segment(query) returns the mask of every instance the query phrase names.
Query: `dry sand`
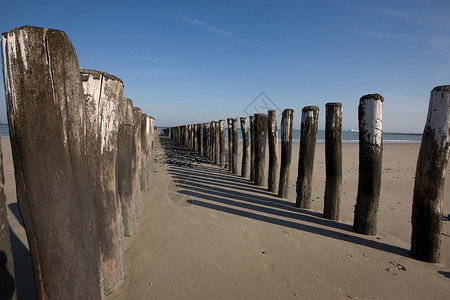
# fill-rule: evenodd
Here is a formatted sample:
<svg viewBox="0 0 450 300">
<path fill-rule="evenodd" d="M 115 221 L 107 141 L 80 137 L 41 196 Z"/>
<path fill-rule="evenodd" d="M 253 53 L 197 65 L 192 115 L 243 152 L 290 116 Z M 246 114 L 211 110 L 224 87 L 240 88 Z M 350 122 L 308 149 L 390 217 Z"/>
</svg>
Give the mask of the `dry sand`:
<svg viewBox="0 0 450 300">
<path fill-rule="evenodd" d="M 382 187 L 378 223 L 378 235 L 371 237 L 352 232 L 353 208 L 356 201 L 358 169 L 358 144 L 343 144 L 343 193 L 340 222 L 322 219 L 325 172 L 324 144 L 317 144 L 316 150 L 311 211 L 294 208 L 299 144 L 294 144 L 291 170 L 289 199 L 281 199 L 241 177 L 234 175 L 222 168 L 212 165 L 183 147 L 175 147 L 166 139 L 161 138 L 161 146 L 156 142 L 155 168 L 150 191 L 143 193 L 143 209 L 138 232 L 134 237 L 126 238 L 126 251 L 125 255 L 126 283 L 123 289 L 108 297 L 107 300 L 120 299 L 383 299 L 448 299 L 450 295 L 450 222 L 443 222 L 441 261 L 438 265 L 417 261 L 409 256 L 411 226 L 410 219 L 414 178 L 419 144 L 384 144 Z M 17 215 L 9 139 L 1 139 L 4 156 L 8 218 L 11 224 L 16 264 L 16 279 L 20 297 L 27 300 L 32 285 L 25 233 Z M 444 214 L 450 213 L 450 180 L 446 180 Z"/>
</svg>

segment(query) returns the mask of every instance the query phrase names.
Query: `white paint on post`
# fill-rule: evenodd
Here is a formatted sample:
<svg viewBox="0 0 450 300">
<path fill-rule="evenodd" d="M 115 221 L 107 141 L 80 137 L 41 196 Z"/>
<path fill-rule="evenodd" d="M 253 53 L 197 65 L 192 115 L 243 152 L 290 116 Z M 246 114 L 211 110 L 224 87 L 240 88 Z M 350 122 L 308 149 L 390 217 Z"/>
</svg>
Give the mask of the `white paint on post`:
<svg viewBox="0 0 450 300">
<path fill-rule="evenodd" d="M 447 131 L 447 128 L 449 128 L 450 119 L 449 117 L 450 93 L 444 93 L 443 91 L 436 89 L 432 89 L 428 113 L 427 119 L 427 123 L 425 126 L 429 128 L 434 131 L 434 134 L 436 145 L 438 145 L 439 149 L 443 147 L 450 142 L 450 135 Z M 445 174 L 446 168 L 443 168 L 444 171 L 443 176 L 444 178 Z"/>
<path fill-rule="evenodd" d="M 380 147 L 382 142 L 382 114 L 383 102 L 373 98 L 371 98 L 361 103 L 364 107 L 365 113 L 361 121 L 364 125 L 366 129 L 366 134 L 363 139 L 370 144 Z"/>
</svg>

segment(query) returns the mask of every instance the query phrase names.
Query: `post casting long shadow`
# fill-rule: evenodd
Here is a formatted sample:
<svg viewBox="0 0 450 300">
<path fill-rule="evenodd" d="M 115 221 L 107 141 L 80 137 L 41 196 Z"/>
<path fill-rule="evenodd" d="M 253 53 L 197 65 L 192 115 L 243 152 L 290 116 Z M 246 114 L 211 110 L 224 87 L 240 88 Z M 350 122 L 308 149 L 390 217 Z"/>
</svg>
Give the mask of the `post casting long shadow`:
<svg viewBox="0 0 450 300">
<path fill-rule="evenodd" d="M 179 189 L 178 193 L 188 196 L 186 202 L 190 204 L 264 222 L 312 233 L 334 239 L 344 241 L 403 256 L 410 257 L 409 250 L 396 246 L 383 243 L 353 232 L 351 225 L 325 219 L 319 213 L 297 209 L 293 203 L 277 198 L 271 193 L 264 191 L 259 187 L 253 186 L 251 182 L 235 175 L 222 168 L 214 166 L 209 167 L 201 166 L 200 163 L 210 162 L 208 160 L 181 146 L 176 146 L 167 139 L 161 139 L 161 145 L 170 159 L 168 172 L 174 177 L 176 185 Z"/>
</svg>

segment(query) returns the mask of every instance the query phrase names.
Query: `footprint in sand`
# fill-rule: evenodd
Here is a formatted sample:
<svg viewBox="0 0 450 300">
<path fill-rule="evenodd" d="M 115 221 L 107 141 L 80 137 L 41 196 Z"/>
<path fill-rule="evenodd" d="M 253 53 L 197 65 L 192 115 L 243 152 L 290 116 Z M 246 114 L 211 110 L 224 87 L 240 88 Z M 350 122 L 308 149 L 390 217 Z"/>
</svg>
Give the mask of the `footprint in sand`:
<svg viewBox="0 0 450 300">
<path fill-rule="evenodd" d="M 288 280 L 286 280 L 272 263 L 266 263 L 265 265 L 264 263 L 264 268 L 265 272 L 270 279 L 286 288 L 289 288 L 289 284 Z"/>
</svg>

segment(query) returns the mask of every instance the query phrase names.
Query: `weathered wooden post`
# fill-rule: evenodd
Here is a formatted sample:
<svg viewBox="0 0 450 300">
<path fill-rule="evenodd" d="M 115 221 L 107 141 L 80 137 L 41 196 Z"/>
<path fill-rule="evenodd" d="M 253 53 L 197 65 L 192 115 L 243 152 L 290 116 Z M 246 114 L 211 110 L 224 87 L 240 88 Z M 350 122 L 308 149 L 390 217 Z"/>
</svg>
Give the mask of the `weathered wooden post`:
<svg viewBox="0 0 450 300">
<path fill-rule="evenodd" d="M 357 201 L 355 207 L 353 228 L 355 232 L 370 235 L 375 235 L 377 231 L 377 213 L 378 209 L 381 183 L 382 159 L 382 110 L 384 98 L 378 94 L 369 94 L 361 97 L 358 109 L 359 129 L 359 175 Z"/>
<path fill-rule="evenodd" d="M 142 109 L 134 107 L 133 112 L 133 125 L 134 139 L 132 149 L 133 155 L 136 159 L 133 169 L 133 193 L 135 196 L 135 212 L 136 218 L 139 218 L 142 205 L 142 201 L 140 177 L 141 172 L 142 160 L 142 146 L 141 121 Z M 180 140 L 181 136 L 180 126 L 178 127 L 179 134 L 178 137 Z"/>
<path fill-rule="evenodd" d="M 100 283 L 100 263 L 96 217 L 90 186 L 86 147 L 86 130 L 85 98 L 80 80 L 79 65 L 75 51 L 69 39 L 63 31 L 26 26 L 14 29 L 2 35 L 2 60 L 11 144 L 15 170 L 17 200 L 29 243 L 38 299 L 102 299 Z"/>
<path fill-rule="evenodd" d="M 133 107 L 131 99 L 123 98 L 123 100 L 119 102 L 119 111 L 121 114 L 119 118 L 118 142 L 117 146 L 118 186 L 118 195 L 120 200 L 125 236 L 130 236 L 135 234 L 136 230 L 136 200 L 133 188 L 133 179 L 134 181 L 133 167 L 136 158 L 133 149 L 134 140 L 133 121 Z"/>
<path fill-rule="evenodd" d="M 450 85 L 435 87 L 431 92 L 427 118 L 424 130 L 417 164 L 413 199 L 412 218 L 411 255 L 420 260 L 433 263 L 439 262 L 440 254 L 443 211 L 444 189 L 444 184 L 449 154 L 450 136 L 449 138 L 450 124 Z"/>
<path fill-rule="evenodd" d="M 225 154 L 226 145 L 225 132 L 225 120 L 219 120 L 220 141 L 220 166 L 225 167 L 226 163 Z"/>
<path fill-rule="evenodd" d="M 188 125 L 184 125 L 183 130 L 184 134 L 183 138 L 184 142 L 184 144 L 187 148 L 189 145 L 189 129 Z"/>
<path fill-rule="evenodd" d="M 140 187 L 141 191 L 148 191 L 148 183 L 149 181 L 147 177 L 149 172 L 148 171 L 147 157 L 148 157 L 150 149 L 148 147 L 149 142 L 148 141 L 149 138 L 148 133 L 149 129 L 148 116 L 144 112 L 141 116 L 141 162 L 140 183 Z M 189 136 L 188 133 L 188 127 L 186 124 L 184 127 L 185 132 L 184 136 L 185 140 L 185 145 L 188 145 Z"/>
<path fill-rule="evenodd" d="M 87 124 L 86 128 L 88 159 L 92 195 L 95 201 L 102 263 L 102 271 L 104 292 L 108 295 L 121 287 L 124 281 L 124 274 L 122 258 L 123 250 L 123 225 L 121 207 L 117 191 L 117 172 L 116 168 L 119 118 L 120 114 L 119 105 L 123 95 L 123 84 L 120 79 L 112 75 L 100 71 L 81 69 L 82 84 L 86 98 L 86 116 Z"/>
<path fill-rule="evenodd" d="M 210 152 L 210 159 L 212 163 L 214 163 L 216 146 L 215 141 L 215 123 L 216 122 L 212 121 L 210 123 L 210 147 L 211 145 Z"/>
<path fill-rule="evenodd" d="M 249 175 L 250 171 L 249 166 L 249 157 L 250 155 L 249 136 L 247 118 L 245 117 L 241 117 L 240 119 L 242 138 L 243 136 L 243 148 L 242 161 L 241 176 L 245 178 L 250 176 Z"/>
<path fill-rule="evenodd" d="M 255 141 L 256 137 L 255 130 L 255 116 L 249 116 L 250 126 L 250 181 L 254 182 L 255 174 Z"/>
<path fill-rule="evenodd" d="M 276 111 L 274 110 L 268 110 L 268 132 L 269 154 L 269 162 L 268 185 L 268 191 L 275 193 L 276 192 L 278 167 L 278 133 Z"/>
<path fill-rule="evenodd" d="M 293 118 L 294 114 L 294 109 L 285 109 L 282 114 L 281 127 L 281 159 L 280 174 L 278 196 L 282 198 L 288 198 L 289 182 L 289 172 L 291 163 L 292 151 Z"/>
<path fill-rule="evenodd" d="M 199 155 L 203 155 L 203 139 L 202 135 L 203 131 L 202 125 L 203 124 L 199 123 L 197 125 L 197 151 Z"/>
<path fill-rule="evenodd" d="M 215 163 L 216 165 L 220 165 L 220 125 L 219 121 L 216 121 L 215 124 Z"/>
<path fill-rule="evenodd" d="M 238 174 L 238 125 L 237 118 L 233 118 L 232 121 L 232 173 L 237 174 Z"/>
<path fill-rule="evenodd" d="M 339 214 L 342 190 L 342 103 L 337 102 L 335 103 L 326 103 L 325 144 L 326 177 L 326 181 L 324 199 L 324 207 L 323 216 L 328 219 L 335 220 L 339 220 Z"/>
<path fill-rule="evenodd" d="M 255 176 L 254 174 L 255 185 L 260 186 L 264 185 L 265 178 L 265 174 L 264 172 L 265 166 L 266 146 L 267 134 L 268 116 L 265 114 L 255 114 L 255 122 L 254 126 L 255 132 Z"/>
<path fill-rule="evenodd" d="M 209 153 L 208 142 L 208 123 L 203 123 L 203 156 L 208 157 Z"/>
<path fill-rule="evenodd" d="M 0 299 L 17 299 L 14 276 L 14 266 L 10 240 L 9 225 L 7 217 L 6 204 L 6 197 L 4 191 L 4 177 L 3 160 L 1 146 L 1 137 L 0 140 Z"/>
<path fill-rule="evenodd" d="M 232 141 L 233 137 L 232 126 L 232 118 L 227 118 L 228 132 L 228 170 L 231 171 L 232 171 L 232 162 L 233 158 L 232 153 Z"/>
<path fill-rule="evenodd" d="M 316 106 L 307 106 L 302 109 L 301 134 L 298 173 L 296 191 L 297 191 L 296 206 L 300 208 L 310 209 L 311 205 L 311 195 L 314 159 L 318 122 L 319 108 Z"/>
</svg>

